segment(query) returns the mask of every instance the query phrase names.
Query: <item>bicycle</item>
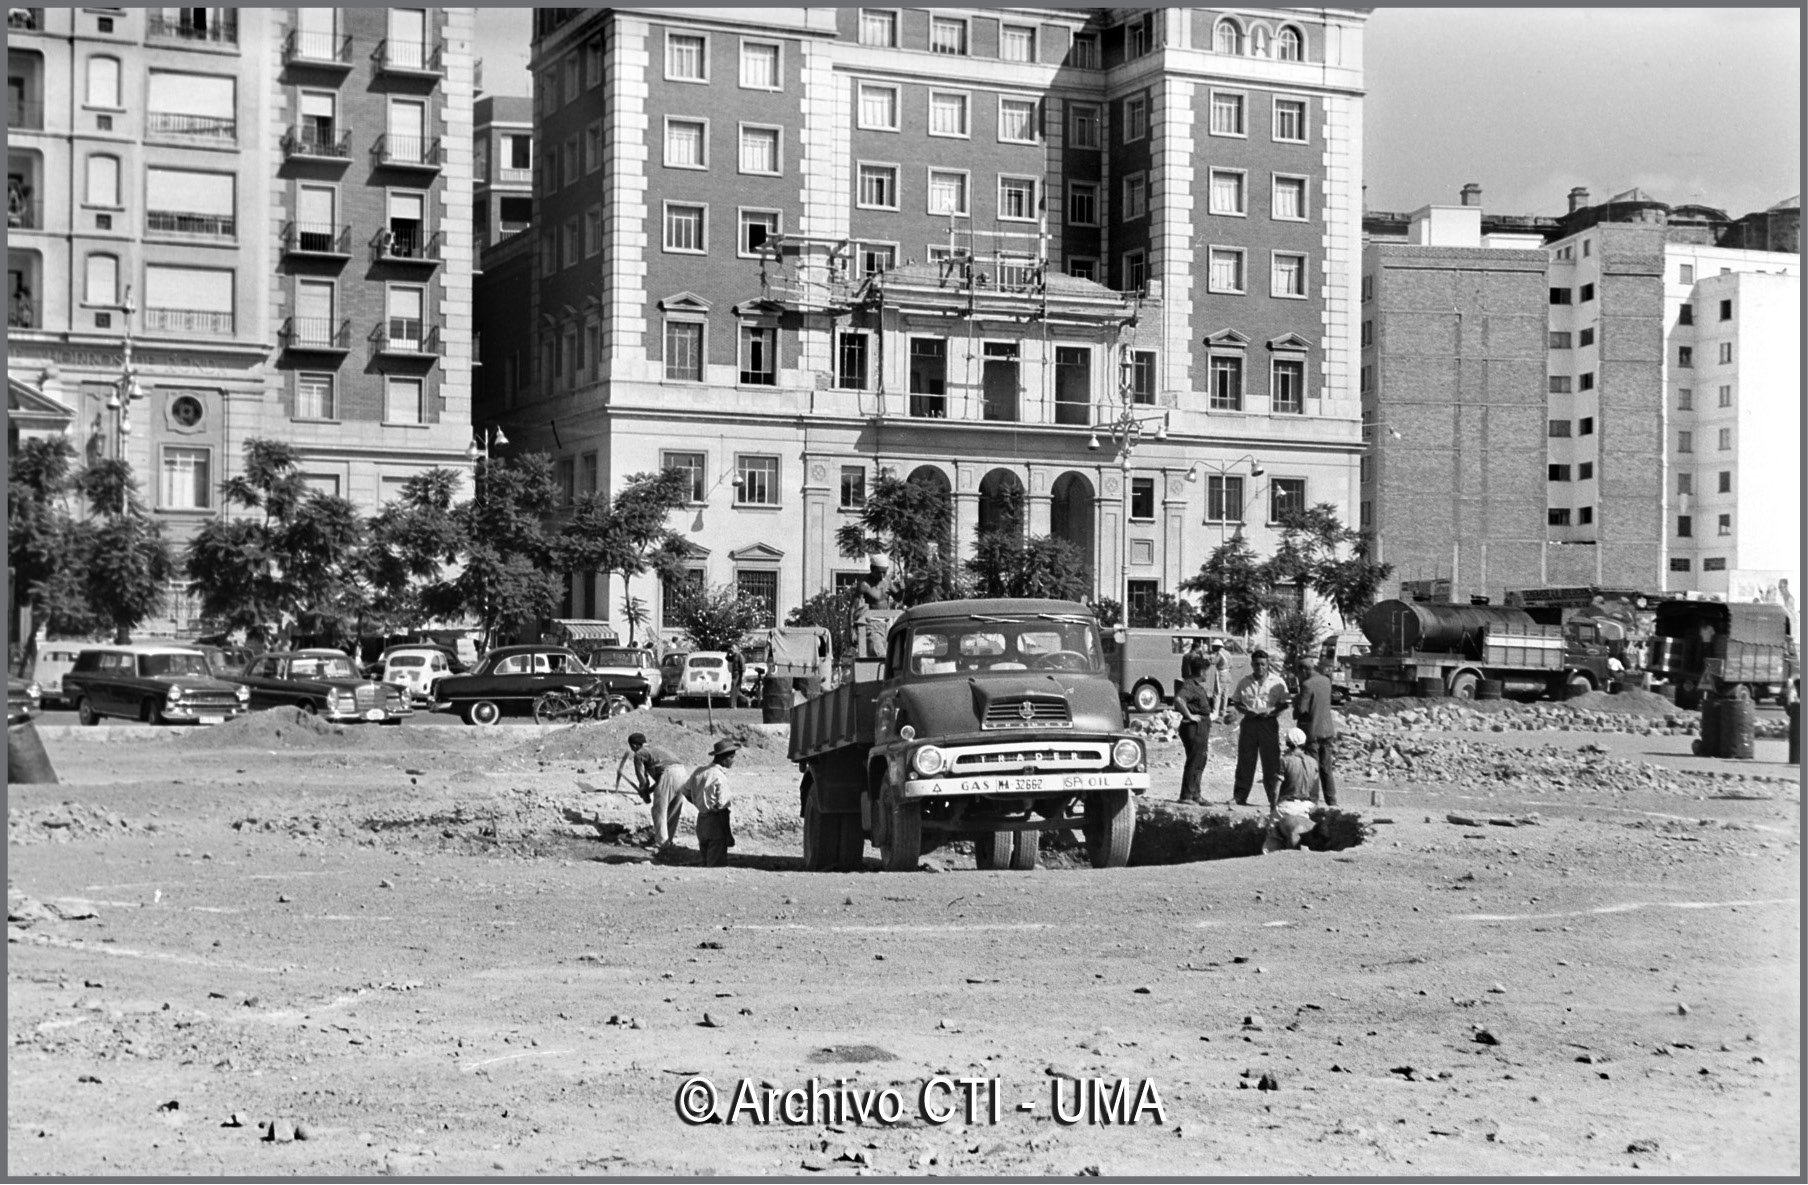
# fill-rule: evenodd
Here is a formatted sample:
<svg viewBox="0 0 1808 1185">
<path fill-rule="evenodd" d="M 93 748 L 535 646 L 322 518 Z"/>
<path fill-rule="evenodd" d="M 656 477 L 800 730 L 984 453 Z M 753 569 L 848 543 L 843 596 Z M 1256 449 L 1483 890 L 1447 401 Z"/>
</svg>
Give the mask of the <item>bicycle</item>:
<svg viewBox="0 0 1808 1185">
<path fill-rule="evenodd" d="M 586 687 L 567 686 L 550 689 L 537 696 L 532 704 L 535 722 L 542 725 L 566 723 L 573 724 L 605 718 L 613 719 L 633 711 L 633 705 L 627 698 L 611 692 L 607 683 L 600 680 Z"/>
</svg>

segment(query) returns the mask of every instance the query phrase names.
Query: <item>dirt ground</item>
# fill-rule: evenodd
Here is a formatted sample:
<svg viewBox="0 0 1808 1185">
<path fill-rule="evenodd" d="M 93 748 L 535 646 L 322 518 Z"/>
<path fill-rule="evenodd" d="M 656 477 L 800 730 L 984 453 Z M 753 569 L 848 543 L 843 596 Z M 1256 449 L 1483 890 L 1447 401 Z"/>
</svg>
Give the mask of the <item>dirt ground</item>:
<svg viewBox="0 0 1808 1185">
<path fill-rule="evenodd" d="M 1760 742 L 1764 779 L 1729 783 L 1672 735 L 1606 737 L 1635 759 L 1689 770 L 1686 793 L 1498 781 L 1345 783 L 1342 798 L 1375 827 L 1358 848 L 1119 869 L 980 872 L 964 849 L 938 849 L 915 874 L 800 871 L 795 776 L 781 739 L 745 727 L 731 867 L 698 869 L 688 813 L 679 853 L 656 862 L 634 841 L 648 820 L 637 797 L 608 792 L 629 726 L 700 757 L 711 740 L 698 721 L 656 712 L 572 730 L 428 728 L 330 730 L 266 713 L 210 731 L 101 738 L 73 731 L 46 742 L 63 784 L 9 787 L 8 1174 L 372 1175 L 707 1174 L 1800 1175 L 1800 796 L 1775 742 Z M 706 1097 L 707 1077 L 725 1114 L 750 1079 L 733 1122 L 686 1125 L 674 1100 Z M 1502 750 L 1594 743 L 1589 732 L 1486 733 Z M 760 1099 L 814 1080 L 824 1089 L 800 1123 Z M 1180 749 L 1157 745 L 1155 801 L 1177 793 Z M 1218 736 L 1206 796 L 1228 799 L 1230 749 Z M 958 1078 L 978 1080 L 979 1110 L 947 1119 Z M 903 1111 L 895 1125 L 852 1114 L 862 1094 Z M 1145 826 L 1185 810 L 1145 801 Z"/>
</svg>

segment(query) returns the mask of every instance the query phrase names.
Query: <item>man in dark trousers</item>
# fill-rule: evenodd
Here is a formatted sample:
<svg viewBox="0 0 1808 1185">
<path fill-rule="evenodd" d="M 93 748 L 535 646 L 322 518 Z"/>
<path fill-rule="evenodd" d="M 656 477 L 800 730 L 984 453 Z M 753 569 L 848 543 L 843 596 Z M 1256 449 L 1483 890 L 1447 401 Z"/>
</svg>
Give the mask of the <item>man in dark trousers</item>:
<svg viewBox="0 0 1808 1185">
<path fill-rule="evenodd" d="M 1181 717 L 1178 736 L 1186 753 L 1179 802 L 1203 805 L 1201 783 L 1208 756 L 1208 746 L 1212 715 L 1222 697 L 1218 674 L 1203 653 L 1184 655 L 1182 682 L 1175 695 L 1175 706 Z"/>
<path fill-rule="evenodd" d="M 1231 705 L 1243 714 L 1239 734 L 1237 764 L 1233 784 L 1233 800 L 1238 805 L 1247 805 L 1258 757 L 1261 763 L 1266 800 L 1272 809 L 1276 802 L 1281 752 L 1278 728 L 1278 716 L 1290 705 L 1290 695 L 1284 679 L 1270 669 L 1267 651 L 1257 649 L 1251 655 L 1252 669 L 1250 674 L 1241 679 L 1231 697 Z"/>
<path fill-rule="evenodd" d="M 1332 706 L 1332 686 L 1330 680 L 1310 656 L 1302 656 L 1298 662 L 1299 689 L 1294 698 L 1292 708 L 1295 726 L 1305 734 L 1306 740 L 1301 750 L 1315 760 L 1324 804 L 1329 806 L 1335 805 L 1337 800 L 1333 767 L 1333 751 L 1338 728 Z"/>
<path fill-rule="evenodd" d="M 674 753 L 664 747 L 648 745 L 645 733 L 635 732 L 628 736 L 628 750 L 617 765 L 616 784 L 619 789 L 624 764 L 632 761 L 636 788 L 643 800 L 651 805 L 654 848 L 665 849 L 674 842 L 682 811 L 682 788 L 692 772 Z"/>
</svg>

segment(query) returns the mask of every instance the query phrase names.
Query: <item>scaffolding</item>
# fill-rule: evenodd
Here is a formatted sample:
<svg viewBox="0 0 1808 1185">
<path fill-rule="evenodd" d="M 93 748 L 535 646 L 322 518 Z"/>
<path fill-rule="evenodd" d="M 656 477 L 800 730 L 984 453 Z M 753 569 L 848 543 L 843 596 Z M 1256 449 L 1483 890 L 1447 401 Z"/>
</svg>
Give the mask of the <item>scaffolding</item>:
<svg viewBox="0 0 1808 1185">
<path fill-rule="evenodd" d="M 763 300 L 791 312 L 837 315 L 850 311 L 854 305 L 854 286 L 851 276 L 851 241 L 844 237 L 783 233 L 770 235 L 756 248 Z"/>
</svg>

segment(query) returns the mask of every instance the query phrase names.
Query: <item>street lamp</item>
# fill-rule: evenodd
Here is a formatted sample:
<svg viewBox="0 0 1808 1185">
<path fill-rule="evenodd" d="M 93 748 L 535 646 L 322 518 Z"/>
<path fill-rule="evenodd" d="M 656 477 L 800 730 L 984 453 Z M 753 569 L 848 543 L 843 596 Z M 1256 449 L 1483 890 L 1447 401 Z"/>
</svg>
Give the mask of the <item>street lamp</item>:
<svg viewBox="0 0 1808 1185">
<path fill-rule="evenodd" d="M 493 450 L 510 444 L 502 429 L 500 426 L 488 429 L 479 429 L 465 451 L 468 459 L 474 463 L 481 459 L 487 463 Z"/>
<path fill-rule="evenodd" d="M 120 376 L 105 406 L 114 414 L 115 425 L 114 458 L 122 464 L 126 464 L 126 444 L 131 432 L 130 406 L 133 401 L 145 398 L 145 394 L 138 381 L 137 372 L 133 364 L 132 318 L 137 310 L 132 298 L 132 289 L 128 286 L 125 290 L 124 302 L 118 308 L 123 318 L 122 367 Z M 120 512 L 123 516 L 128 508 L 128 486 L 121 473 Z"/>
<path fill-rule="evenodd" d="M 1087 447 L 1094 451 L 1102 448 L 1102 436 L 1109 439 L 1117 450 L 1120 471 L 1122 510 L 1120 525 L 1120 590 L 1121 622 L 1127 629 L 1130 624 L 1129 560 L 1130 482 L 1131 458 L 1136 447 L 1147 437 L 1159 441 L 1167 440 L 1169 412 L 1165 410 L 1134 411 L 1128 353 L 1126 349 L 1123 377 L 1119 389 L 1119 409 L 1113 420 L 1093 425 Z"/>
<path fill-rule="evenodd" d="M 1209 470 L 1221 479 L 1229 478 L 1233 471 L 1248 463 L 1250 467 L 1249 475 L 1253 486 L 1266 472 L 1254 454 L 1246 454 L 1233 460 L 1220 464 L 1204 461 L 1195 461 L 1189 469 L 1185 479 L 1190 483 L 1197 483 L 1202 470 Z M 1224 502 L 1223 497 L 1228 491 L 1221 485 L 1218 522 L 1220 526 L 1221 545 L 1227 541 L 1226 529 L 1233 513 L 1237 524 L 1235 533 L 1241 537 L 1244 516 L 1247 510 L 1260 496 L 1259 489 L 1253 488 L 1249 498 L 1234 508 Z M 1228 632 L 1227 619 L 1228 596 L 1220 594 L 1220 629 Z M 1211 494 L 1208 489 L 1206 513 L 1211 514 Z"/>
</svg>

